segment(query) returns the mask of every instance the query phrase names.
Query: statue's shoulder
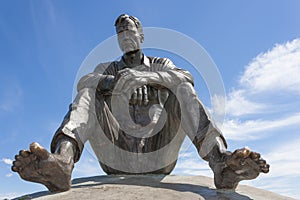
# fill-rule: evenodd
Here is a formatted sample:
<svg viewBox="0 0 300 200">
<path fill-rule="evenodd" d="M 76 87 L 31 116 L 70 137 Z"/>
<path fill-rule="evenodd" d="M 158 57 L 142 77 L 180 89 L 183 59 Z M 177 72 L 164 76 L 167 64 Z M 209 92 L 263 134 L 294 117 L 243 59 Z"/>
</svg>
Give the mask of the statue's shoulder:
<svg viewBox="0 0 300 200">
<path fill-rule="evenodd" d="M 106 70 L 115 66 L 115 64 L 116 66 L 118 61 L 111 61 L 113 62 L 108 62 L 100 63 L 95 67 L 94 72 L 101 73 L 101 74 L 105 72 Z"/>
<path fill-rule="evenodd" d="M 164 65 L 168 65 L 172 64 L 173 66 L 173 62 L 168 58 L 156 57 L 148 57 L 150 64 L 157 64 Z"/>
</svg>

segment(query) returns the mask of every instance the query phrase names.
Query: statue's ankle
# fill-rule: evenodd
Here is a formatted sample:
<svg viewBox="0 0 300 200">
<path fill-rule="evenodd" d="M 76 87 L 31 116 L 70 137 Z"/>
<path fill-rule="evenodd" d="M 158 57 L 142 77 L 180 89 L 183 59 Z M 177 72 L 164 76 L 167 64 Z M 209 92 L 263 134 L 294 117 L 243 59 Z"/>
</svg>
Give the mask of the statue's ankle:
<svg viewBox="0 0 300 200">
<path fill-rule="evenodd" d="M 217 189 L 226 190 L 235 190 L 240 180 L 237 179 L 238 177 L 231 173 L 233 172 L 227 167 L 226 161 L 230 155 L 230 152 L 220 152 L 219 147 L 217 146 L 216 145 L 208 155 L 207 158 L 209 165 L 212 170 L 214 174 L 214 182 Z"/>
<path fill-rule="evenodd" d="M 225 157 L 224 153 L 221 153 L 218 146 L 217 145 L 213 147 L 213 148 L 206 157 L 205 159 L 208 161 L 209 165 L 212 169 L 219 163 L 220 163 L 224 162 L 225 158 Z"/>
</svg>

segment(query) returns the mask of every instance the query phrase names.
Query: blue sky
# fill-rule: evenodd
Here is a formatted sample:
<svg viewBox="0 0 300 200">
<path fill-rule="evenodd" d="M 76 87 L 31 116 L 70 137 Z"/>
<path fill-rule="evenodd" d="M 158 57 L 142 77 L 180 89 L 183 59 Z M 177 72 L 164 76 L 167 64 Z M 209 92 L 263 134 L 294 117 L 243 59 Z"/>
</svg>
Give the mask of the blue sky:
<svg viewBox="0 0 300 200">
<path fill-rule="evenodd" d="M 38 184 L 22 181 L 17 174 L 10 171 L 10 163 L 21 148 L 26 150 L 31 142 L 36 141 L 48 148 L 53 134 L 63 118 L 72 100 L 72 90 L 77 71 L 85 58 L 94 47 L 115 33 L 114 20 L 123 12 L 139 17 L 145 27 L 158 27 L 167 28 L 181 32 L 192 38 L 204 47 L 216 64 L 222 77 L 227 97 L 226 106 L 226 115 L 222 130 L 229 143 L 229 150 L 246 146 L 261 153 L 272 166 L 269 174 L 260 176 L 258 180 L 241 182 L 281 194 L 299 198 L 300 161 L 299 157 L 300 135 L 299 137 L 300 119 L 299 101 L 300 97 L 300 14 L 299 10 L 300 2 L 296 0 L 280 1 L 265 0 L 241 1 L 234 0 L 225 2 L 217 1 L 160 1 L 156 0 L 144 2 L 131 0 L 104 3 L 99 1 L 62 1 L 56 0 L 32 1 L 2 0 L 0 6 L 0 129 L 1 137 L 0 143 L 0 198 L 11 197 L 46 189 Z M 182 152 L 174 174 L 193 175 L 212 175 L 206 164 L 197 155 L 194 147 L 190 146 L 187 150 Z M 83 157 L 74 169 L 73 178 L 101 174 L 101 170 L 90 151 L 85 151 Z M 202 81 L 196 80 L 198 94 L 206 106 L 211 107 L 211 99 Z"/>
</svg>

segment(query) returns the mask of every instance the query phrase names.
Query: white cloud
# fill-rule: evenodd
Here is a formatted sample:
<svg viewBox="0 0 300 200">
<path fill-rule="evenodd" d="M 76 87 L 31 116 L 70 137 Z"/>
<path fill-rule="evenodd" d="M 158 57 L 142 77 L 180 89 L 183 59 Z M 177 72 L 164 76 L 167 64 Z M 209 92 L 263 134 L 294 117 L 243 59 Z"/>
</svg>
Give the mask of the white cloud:
<svg viewBox="0 0 300 200">
<path fill-rule="evenodd" d="M 268 110 L 274 111 L 281 107 L 278 104 L 273 106 L 271 102 L 273 102 L 281 96 L 282 103 L 284 98 L 288 98 L 290 100 L 294 100 L 299 99 L 300 91 L 300 38 L 284 44 L 276 44 L 275 47 L 268 51 L 269 52 L 262 53 L 255 58 L 246 66 L 245 71 L 240 78 L 239 85 L 230 92 L 226 104 L 226 113 L 231 116 L 236 116 L 240 117 L 249 114 L 255 114 L 265 112 Z"/>
<path fill-rule="evenodd" d="M 294 113 L 292 114 L 288 117 L 283 117 L 278 119 L 272 120 L 252 120 L 240 121 L 236 119 L 232 119 L 228 120 L 223 124 L 222 131 L 227 139 L 238 140 L 249 140 L 256 139 L 267 136 L 267 134 L 274 130 L 278 131 L 278 130 L 291 126 L 296 126 L 300 124 L 300 112 L 298 113 Z"/>
<path fill-rule="evenodd" d="M 11 165 L 13 162 L 14 161 L 8 158 L 2 158 L 0 161 L 6 163 L 4 164 Z"/>
<path fill-rule="evenodd" d="M 266 91 L 271 91 L 286 90 L 300 94 L 300 81 L 299 77 L 300 73 L 300 40 L 299 38 L 284 44 L 278 44 L 272 49 L 265 53 L 258 55 L 246 68 L 246 70 L 240 80 L 241 85 L 244 85 L 252 89 L 250 91 L 254 93 Z"/>
<path fill-rule="evenodd" d="M 260 54 L 247 65 L 244 72 L 240 78 L 238 87 L 232 89 L 227 96 L 226 109 L 227 117 L 222 127 L 220 127 L 223 131 L 226 137 L 235 140 L 241 140 L 258 139 L 267 136 L 273 130 L 293 126 L 300 124 L 300 111 L 299 107 L 300 89 L 300 38 L 283 44 L 276 44 L 275 47 L 268 51 Z"/>
<path fill-rule="evenodd" d="M 300 148 L 299 150 L 300 142 L 300 138 L 297 139 L 289 142 L 275 148 L 269 153 L 265 155 L 265 156 L 274 167 L 271 168 L 270 176 L 274 177 L 289 176 L 298 176 L 300 179 L 300 170 L 299 172 L 300 161 L 299 157 L 300 153 Z"/>
<path fill-rule="evenodd" d="M 11 173 L 4 175 L 8 178 L 14 175 Z"/>
<path fill-rule="evenodd" d="M 197 150 L 192 146 L 189 146 L 187 150 L 186 148 L 185 150 L 180 152 L 178 160 L 175 168 L 172 172 L 172 174 L 179 175 L 200 175 L 204 176 L 213 177 L 213 173 L 210 168 L 207 162 L 202 159 L 198 154 Z"/>
<path fill-rule="evenodd" d="M 228 114 L 235 116 L 241 116 L 247 114 L 252 114 L 257 113 L 255 114 L 262 112 L 266 106 L 266 105 L 252 101 L 248 98 L 246 93 L 249 91 L 241 89 L 239 90 L 233 90 L 233 91 L 229 93 L 226 105 L 226 109 Z"/>
<path fill-rule="evenodd" d="M 192 152 L 180 152 L 178 157 L 183 158 L 189 158 L 193 156 L 195 154 Z"/>
</svg>

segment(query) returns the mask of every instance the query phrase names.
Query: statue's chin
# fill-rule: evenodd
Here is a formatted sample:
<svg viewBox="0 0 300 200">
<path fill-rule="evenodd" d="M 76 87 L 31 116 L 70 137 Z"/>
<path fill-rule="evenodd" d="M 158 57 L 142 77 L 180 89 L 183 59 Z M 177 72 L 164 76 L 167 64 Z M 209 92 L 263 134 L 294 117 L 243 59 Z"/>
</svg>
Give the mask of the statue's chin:
<svg viewBox="0 0 300 200">
<path fill-rule="evenodd" d="M 128 51 L 123 52 L 127 55 L 131 55 L 136 53 L 140 50 L 139 49 L 135 49 L 133 50 L 131 49 Z"/>
</svg>

